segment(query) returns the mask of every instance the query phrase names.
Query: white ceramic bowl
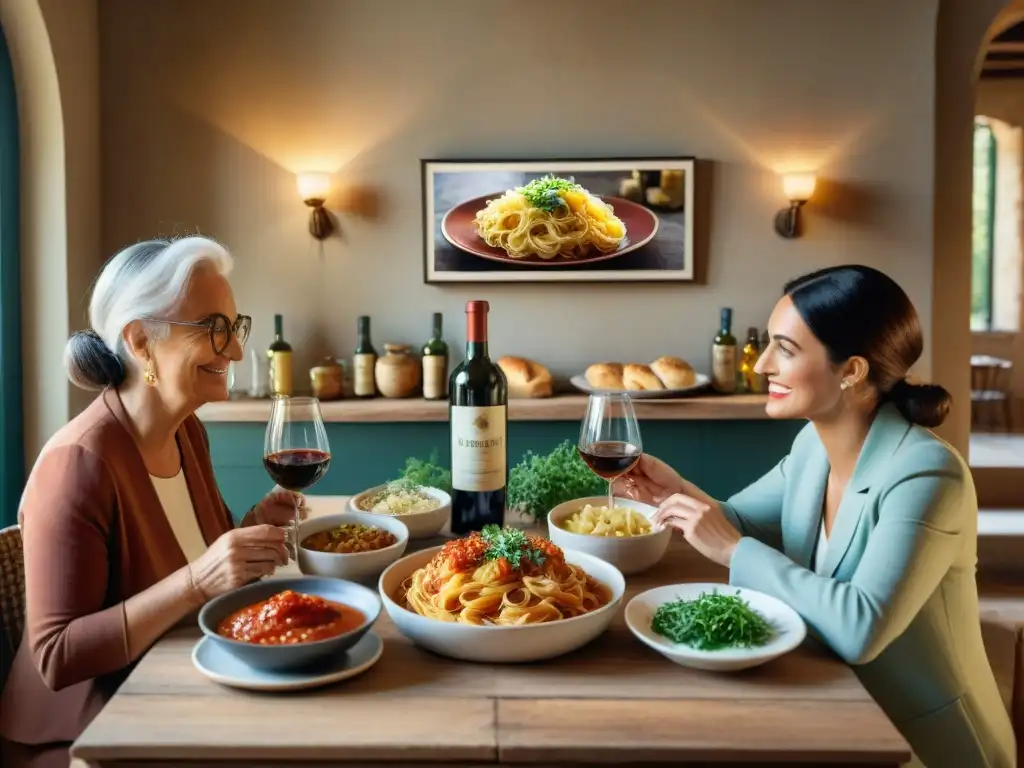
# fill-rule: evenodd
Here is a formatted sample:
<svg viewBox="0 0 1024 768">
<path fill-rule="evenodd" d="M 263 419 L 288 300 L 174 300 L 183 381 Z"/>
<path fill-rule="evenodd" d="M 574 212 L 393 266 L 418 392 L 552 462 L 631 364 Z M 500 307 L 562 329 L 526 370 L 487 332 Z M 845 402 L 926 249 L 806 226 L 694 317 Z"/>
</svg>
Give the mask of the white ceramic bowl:
<svg viewBox="0 0 1024 768">
<path fill-rule="evenodd" d="M 352 497 L 348 504 L 348 510 L 354 513 L 365 514 L 372 514 L 376 517 L 387 517 L 400 520 L 404 523 L 408 530 L 410 540 L 429 538 L 437 534 L 449 520 L 451 507 L 451 496 L 443 490 L 431 487 L 422 487 L 423 492 L 438 500 L 439 506 L 433 510 L 401 515 L 389 515 L 371 512 L 360 508 L 358 503 L 384 489 L 387 485 L 383 484 L 364 491 Z"/>
<path fill-rule="evenodd" d="M 733 671 L 745 669 L 763 664 L 795 649 L 802 643 L 806 635 L 806 625 L 797 612 L 778 599 L 760 592 L 722 584 L 706 583 L 686 583 L 659 587 L 636 595 L 627 605 L 625 615 L 626 624 L 637 638 L 673 662 L 683 666 L 712 671 Z M 755 648 L 734 648 L 709 651 L 695 649 L 684 644 L 675 643 L 651 630 L 651 621 L 655 611 L 660 605 L 680 599 L 689 600 L 698 598 L 702 592 L 737 595 L 746 601 L 750 607 L 764 616 L 775 629 L 774 635 L 765 645 Z"/>
<path fill-rule="evenodd" d="M 399 518 L 365 513 L 342 512 L 314 517 L 302 522 L 298 534 L 299 545 L 298 559 L 299 569 L 303 574 L 330 577 L 366 583 L 374 582 L 384 569 L 403 555 L 409 540 L 409 532 Z M 385 530 L 394 535 L 397 540 L 394 544 L 381 549 L 363 552 L 349 553 L 320 552 L 302 547 L 301 542 L 309 535 L 339 526 L 344 524 L 361 524 Z"/>
<path fill-rule="evenodd" d="M 595 611 L 568 619 L 519 626 L 483 626 L 441 621 L 424 617 L 401 606 L 395 600 L 401 584 L 419 568 L 427 564 L 441 548 L 433 547 L 407 556 L 388 567 L 380 577 L 379 592 L 386 611 L 401 633 L 418 645 L 443 656 L 468 661 L 495 663 L 529 662 L 556 657 L 580 648 L 604 632 L 618 611 L 625 588 L 625 578 L 615 567 L 599 559 L 581 552 L 565 551 L 566 561 L 581 567 L 591 576 L 611 591 L 611 601 Z"/>
<path fill-rule="evenodd" d="M 568 501 L 557 506 L 548 513 L 548 535 L 551 541 L 563 549 L 571 549 L 595 556 L 613 565 L 625 575 L 640 573 L 656 565 L 663 558 L 671 539 L 671 529 L 667 528 L 632 537 L 614 537 L 570 532 L 561 527 L 561 523 L 588 504 L 596 506 L 607 506 L 607 496 L 595 496 Z M 627 507 L 650 520 L 657 510 L 653 506 L 626 498 L 615 497 L 614 502 L 615 506 Z"/>
</svg>

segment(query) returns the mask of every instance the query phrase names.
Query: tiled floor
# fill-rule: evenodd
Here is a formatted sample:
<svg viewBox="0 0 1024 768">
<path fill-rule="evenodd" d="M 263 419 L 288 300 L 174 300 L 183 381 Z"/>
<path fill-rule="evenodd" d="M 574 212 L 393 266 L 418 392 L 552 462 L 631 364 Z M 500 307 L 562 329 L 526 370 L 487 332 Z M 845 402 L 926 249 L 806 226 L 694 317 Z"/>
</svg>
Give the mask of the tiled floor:
<svg viewBox="0 0 1024 768">
<path fill-rule="evenodd" d="M 969 458 L 971 467 L 1019 467 L 1024 468 L 1024 434 L 986 433 L 971 433 Z"/>
</svg>

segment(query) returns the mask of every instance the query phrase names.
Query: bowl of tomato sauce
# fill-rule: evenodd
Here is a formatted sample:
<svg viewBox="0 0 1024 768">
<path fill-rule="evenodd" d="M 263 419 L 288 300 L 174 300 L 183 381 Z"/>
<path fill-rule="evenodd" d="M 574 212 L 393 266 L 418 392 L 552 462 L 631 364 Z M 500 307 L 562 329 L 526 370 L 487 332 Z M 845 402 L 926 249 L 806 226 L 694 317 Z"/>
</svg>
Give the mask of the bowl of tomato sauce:
<svg viewBox="0 0 1024 768">
<path fill-rule="evenodd" d="M 257 669 L 270 670 L 294 669 L 315 664 L 327 658 L 343 654 L 369 631 L 381 611 L 381 600 L 375 591 L 354 582 L 334 578 L 303 576 L 283 578 L 271 578 L 247 585 L 209 601 L 200 611 L 197 622 L 206 636 L 240 660 Z"/>
</svg>

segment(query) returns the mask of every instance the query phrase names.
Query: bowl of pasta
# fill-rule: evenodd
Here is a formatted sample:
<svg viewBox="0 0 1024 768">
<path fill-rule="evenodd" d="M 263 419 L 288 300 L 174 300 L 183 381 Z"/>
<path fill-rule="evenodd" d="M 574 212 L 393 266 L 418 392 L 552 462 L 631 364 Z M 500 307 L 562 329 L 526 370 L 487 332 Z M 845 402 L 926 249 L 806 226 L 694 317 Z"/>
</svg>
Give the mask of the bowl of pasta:
<svg viewBox="0 0 1024 768">
<path fill-rule="evenodd" d="M 656 565 L 663 558 L 671 540 L 671 529 L 657 527 L 650 521 L 657 510 L 651 505 L 625 498 L 615 497 L 613 509 L 609 509 L 607 496 L 594 496 L 565 502 L 553 508 L 548 515 L 549 538 L 558 546 L 586 553 L 610 563 L 626 575 L 640 573 Z"/>
<path fill-rule="evenodd" d="M 323 576 L 354 581 L 374 581 L 385 568 L 404 554 L 409 538 L 408 530 L 401 519 L 366 513 L 344 512 L 319 516 L 306 520 L 299 527 L 298 566 L 303 575 Z"/>
<path fill-rule="evenodd" d="M 451 496 L 442 489 L 421 485 L 406 479 L 399 479 L 366 490 L 352 497 L 349 502 L 349 511 L 359 514 L 370 514 L 397 518 L 406 526 L 410 540 L 429 538 L 436 535 L 448 521 L 451 507 Z"/>
<path fill-rule="evenodd" d="M 621 571 L 603 560 L 581 552 L 562 549 L 549 540 L 518 529 L 491 525 L 476 533 L 403 557 L 384 570 L 378 586 L 384 608 L 400 632 L 419 646 L 444 656 L 467 661 L 498 663 L 530 662 L 555 657 L 578 649 L 603 633 L 619 610 L 626 584 Z"/>
</svg>

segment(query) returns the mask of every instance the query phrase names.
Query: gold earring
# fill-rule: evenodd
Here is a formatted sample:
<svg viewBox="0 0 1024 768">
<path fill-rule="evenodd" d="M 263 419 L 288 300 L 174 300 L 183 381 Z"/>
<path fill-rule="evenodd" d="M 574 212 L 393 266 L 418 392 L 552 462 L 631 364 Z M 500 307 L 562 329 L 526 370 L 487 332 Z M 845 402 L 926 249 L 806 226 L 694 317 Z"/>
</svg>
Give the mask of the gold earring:
<svg viewBox="0 0 1024 768">
<path fill-rule="evenodd" d="M 146 384 L 150 386 L 155 386 L 157 379 L 152 360 L 148 363 L 143 377 Z"/>
<path fill-rule="evenodd" d="M 843 380 L 840 385 L 840 390 L 844 390 L 848 389 L 851 385 L 848 381 L 844 380 Z"/>
</svg>

